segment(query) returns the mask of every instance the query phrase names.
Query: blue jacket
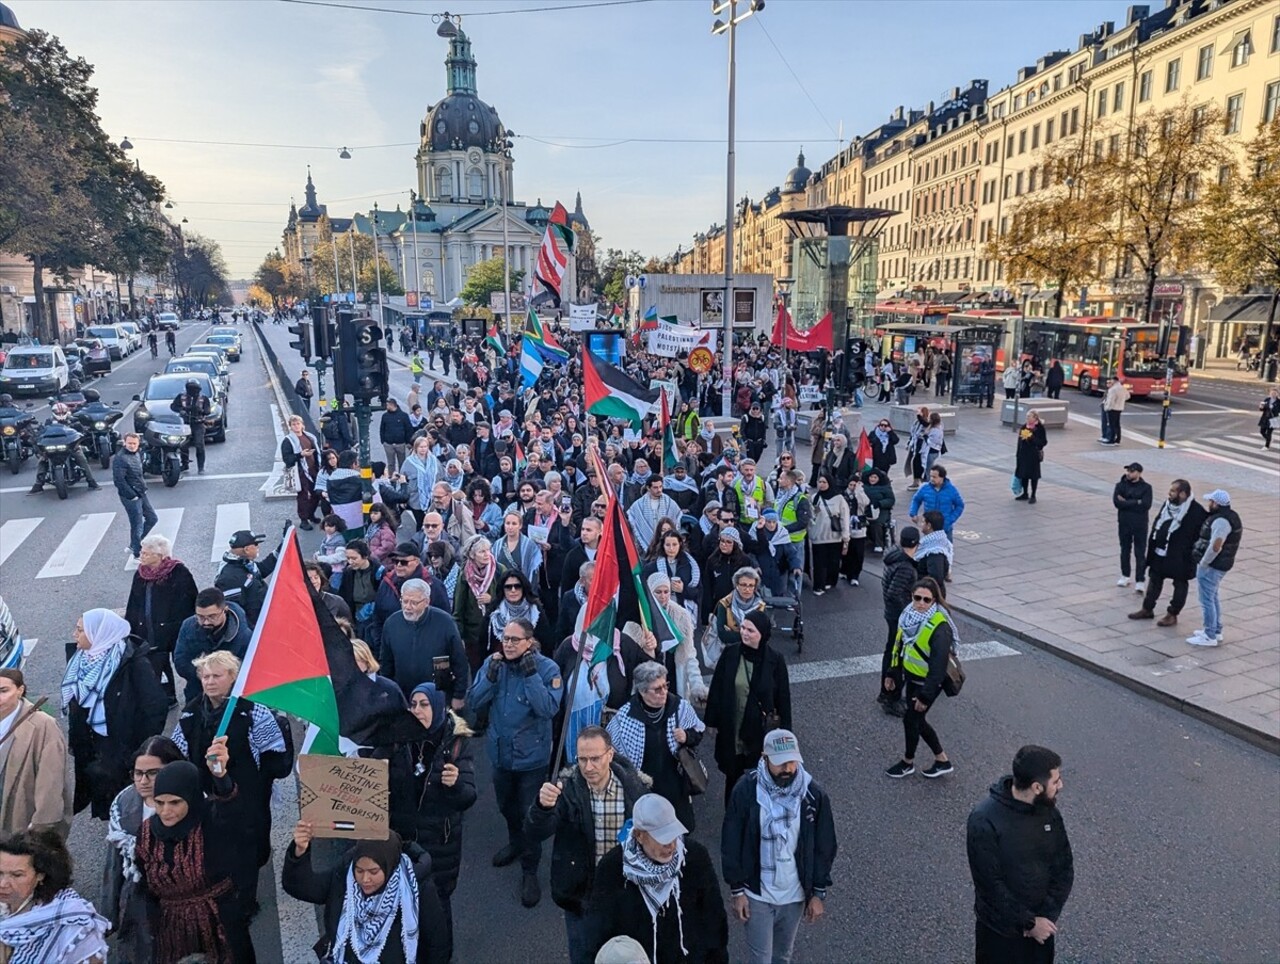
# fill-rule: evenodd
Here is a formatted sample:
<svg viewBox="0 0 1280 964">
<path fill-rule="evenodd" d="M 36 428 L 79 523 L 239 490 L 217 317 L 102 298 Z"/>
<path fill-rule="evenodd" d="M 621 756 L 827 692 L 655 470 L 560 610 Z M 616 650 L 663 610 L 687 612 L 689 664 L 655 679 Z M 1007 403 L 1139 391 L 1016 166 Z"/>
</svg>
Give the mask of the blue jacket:
<svg viewBox="0 0 1280 964">
<path fill-rule="evenodd" d="M 555 662 L 539 653 L 534 653 L 537 670 L 533 676 L 525 676 L 516 663 L 499 662 L 497 683 L 488 679 L 488 661 L 476 672 L 467 701 L 469 710 L 476 714 L 489 707 L 489 724 L 487 732 L 487 748 L 492 766 L 511 771 L 544 770 L 549 766 L 552 750 L 552 720 L 558 710 L 563 693 L 563 683 L 559 669 Z"/>
<path fill-rule="evenodd" d="M 923 485 L 916 491 L 909 508 L 909 515 L 914 518 L 924 512 L 935 510 L 942 513 L 944 521 L 944 528 L 949 531 L 962 514 L 964 509 L 964 502 L 957 489 L 950 479 L 945 479 L 940 490 L 927 483 Z"/>
<path fill-rule="evenodd" d="M 201 695 L 202 690 L 198 676 L 192 664 L 195 658 L 219 650 L 228 650 L 243 661 L 252 637 L 252 630 L 244 611 L 237 603 L 228 600 L 226 620 L 221 630 L 210 632 L 199 625 L 195 615 L 187 617 L 179 629 L 173 653 L 173 662 L 176 669 L 186 682 L 185 701 L 190 701 Z"/>
</svg>

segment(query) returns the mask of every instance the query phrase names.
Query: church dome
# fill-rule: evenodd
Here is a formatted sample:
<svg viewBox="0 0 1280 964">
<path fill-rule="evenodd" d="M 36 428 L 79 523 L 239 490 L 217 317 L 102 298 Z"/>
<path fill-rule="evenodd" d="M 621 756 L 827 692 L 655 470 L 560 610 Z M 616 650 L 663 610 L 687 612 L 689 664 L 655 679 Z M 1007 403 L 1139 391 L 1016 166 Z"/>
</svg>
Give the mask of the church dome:
<svg viewBox="0 0 1280 964">
<path fill-rule="evenodd" d="M 473 93 L 452 93 L 429 109 L 422 126 L 422 147 L 434 151 L 464 150 L 473 146 L 489 152 L 495 151 L 502 124 L 495 109 L 481 100 Z"/>
<path fill-rule="evenodd" d="M 0 3 L 0 28 L 8 28 L 18 32 L 22 30 L 12 10 L 4 3 Z"/>
<path fill-rule="evenodd" d="M 802 149 L 798 155 L 796 166 L 788 174 L 782 187 L 782 193 L 786 194 L 803 193 L 812 173 L 806 166 Z"/>
</svg>

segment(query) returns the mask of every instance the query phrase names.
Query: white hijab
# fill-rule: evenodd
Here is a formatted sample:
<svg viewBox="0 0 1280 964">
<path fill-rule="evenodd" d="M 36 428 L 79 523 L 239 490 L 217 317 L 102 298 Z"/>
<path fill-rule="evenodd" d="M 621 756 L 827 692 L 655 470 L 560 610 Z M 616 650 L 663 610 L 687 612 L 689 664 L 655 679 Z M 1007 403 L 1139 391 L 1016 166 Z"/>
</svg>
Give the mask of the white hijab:
<svg viewBox="0 0 1280 964">
<path fill-rule="evenodd" d="M 90 642 L 90 647 L 86 654 L 91 658 L 97 657 L 113 646 L 122 642 L 130 633 L 130 623 L 110 609 L 96 608 L 82 613 L 82 620 L 84 631 Z"/>
</svg>

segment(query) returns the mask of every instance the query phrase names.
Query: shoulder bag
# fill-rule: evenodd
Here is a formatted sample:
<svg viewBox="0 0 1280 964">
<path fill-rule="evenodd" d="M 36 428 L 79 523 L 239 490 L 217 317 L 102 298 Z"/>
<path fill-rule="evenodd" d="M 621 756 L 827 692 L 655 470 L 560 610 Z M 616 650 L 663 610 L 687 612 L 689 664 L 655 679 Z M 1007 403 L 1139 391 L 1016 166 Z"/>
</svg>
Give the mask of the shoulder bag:
<svg viewBox="0 0 1280 964">
<path fill-rule="evenodd" d="M 686 788 L 690 796 L 696 796 L 705 793 L 708 786 L 709 775 L 705 765 L 701 762 L 692 748 L 682 745 L 676 755 L 678 767 L 684 779 Z"/>
</svg>

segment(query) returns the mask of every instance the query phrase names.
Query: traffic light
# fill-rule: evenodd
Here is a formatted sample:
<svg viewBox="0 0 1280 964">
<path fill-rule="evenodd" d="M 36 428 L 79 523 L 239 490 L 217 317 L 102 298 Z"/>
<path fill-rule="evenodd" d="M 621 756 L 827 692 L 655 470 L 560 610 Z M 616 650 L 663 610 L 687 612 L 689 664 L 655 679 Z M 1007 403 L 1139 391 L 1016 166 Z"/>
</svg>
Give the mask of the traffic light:
<svg viewBox="0 0 1280 964">
<path fill-rule="evenodd" d="M 311 322 L 304 318 L 298 318 L 294 324 L 289 325 L 289 332 L 296 336 L 296 340 L 290 341 L 290 346 L 299 352 L 305 363 L 310 361 L 312 346 Z"/>
<path fill-rule="evenodd" d="M 368 399 L 376 397 L 385 400 L 388 394 L 388 370 L 386 349 L 382 347 L 382 330 L 370 319 L 363 319 L 356 327 L 356 381 L 352 393 L 355 397 Z"/>
<path fill-rule="evenodd" d="M 336 322 L 330 319 L 327 308 L 323 306 L 313 306 L 312 311 L 312 325 L 315 355 L 326 362 L 331 361 L 333 349 L 337 342 Z"/>
<path fill-rule="evenodd" d="M 350 309 L 339 308 L 337 312 L 337 342 L 334 354 L 334 370 L 335 392 L 338 397 L 356 394 L 357 375 L 356 352 L 357 345 L 356 322 Z"/>
</svg>

